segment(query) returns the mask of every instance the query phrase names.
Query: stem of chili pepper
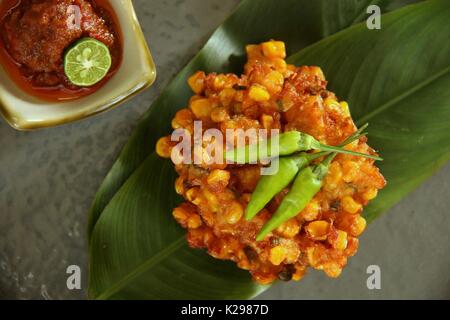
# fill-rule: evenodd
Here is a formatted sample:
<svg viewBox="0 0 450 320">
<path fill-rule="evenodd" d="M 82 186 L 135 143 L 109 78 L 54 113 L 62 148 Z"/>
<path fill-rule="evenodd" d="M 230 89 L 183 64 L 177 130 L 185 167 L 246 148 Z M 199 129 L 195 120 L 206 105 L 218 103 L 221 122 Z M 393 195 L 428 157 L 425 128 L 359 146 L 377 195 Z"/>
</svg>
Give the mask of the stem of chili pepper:
<svg viewBox="0 0 450 320">
<path fill-rule="evenodd" d="M 346 154 L 363 157 L 376 160 L 378 161 L 382 161 L 384 160 L 380 157 L 372 155 L 364 154 L 365 153 L 356 152 L 344 149 L 339 147 L 329 146 L 319 143 L 318 145 L 313 148 L 319 150 L 323 151 L 327 151 L 337 153 Z"/>
<path fill-rule="evenodd" d="M 368 127 L 368 123 L 367 123 L 362 126 L 354 133 L 349 137 L 341 144 L 337 147 L 344 147 L 349 144 L 357 140 L 362 137 L 367 135 L 367 133 L 364 133 L 364 130 Z"/>
<path fill-rule="evenodd" d="M 274 161 L 279 161 L 279 165 L 277 173 L 273 175 L 262 176 L 257 185 L 246 208 L 245 217 L 248 221 L 256 216 L 270 201 L 274 196 L 280 192 L 290 184 L 300 170 L 311 163 L 312 161 L 327 155 L 330 153 L 328 152 L 322 152 L 313 154 L 301 153 L 293 156 L 280 158 Z M 362 132 L 367 126 L 361 128 L 340 145 L 343 147 L 359 139 L 364 135 Z"/>
</svg>

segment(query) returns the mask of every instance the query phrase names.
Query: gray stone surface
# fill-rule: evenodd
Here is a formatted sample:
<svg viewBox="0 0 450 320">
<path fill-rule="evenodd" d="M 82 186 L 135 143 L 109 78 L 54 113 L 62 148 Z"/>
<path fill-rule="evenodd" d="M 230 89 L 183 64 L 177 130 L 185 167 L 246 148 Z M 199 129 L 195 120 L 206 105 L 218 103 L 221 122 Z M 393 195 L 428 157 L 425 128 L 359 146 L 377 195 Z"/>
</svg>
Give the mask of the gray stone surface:
<svg viewBox="0 0 450 320">
<path fill-rule="evenodd" d="M 201 46 L 216 26 L 226 17 L 236 4 L 238 0 L 134 0 L 138 14 L 158 67 L 158 80 L 152 88 L 121 107 L 105 114 L 81 122 L 35 132 L 17 132 L 10 128 L 4 120 L 0 119 L 0 299 L 85 299 L 87 277 L 87 252 L 86 233 L 87 213 L 94 194 L 141 115 L 173 76 Z M 361 249 L 339 280 L 330 280 L 318 272 L 312 272 L 300 283 L 278 284 L 259 297 L 265 299 L 299 299 L 422 298 L 450 298 L 449 212 L 450 164 L 391 211 L 371 225 L 363 237 Z M 81 265 L 83 274 L 83 291 L 69 291 L 66 287 L 66 267 L 72 264 Z M 382 272 L 382 290 L 371 291 L 366 288 L 366 267 L 373 264 L 380 265 Z"/>
</svg>

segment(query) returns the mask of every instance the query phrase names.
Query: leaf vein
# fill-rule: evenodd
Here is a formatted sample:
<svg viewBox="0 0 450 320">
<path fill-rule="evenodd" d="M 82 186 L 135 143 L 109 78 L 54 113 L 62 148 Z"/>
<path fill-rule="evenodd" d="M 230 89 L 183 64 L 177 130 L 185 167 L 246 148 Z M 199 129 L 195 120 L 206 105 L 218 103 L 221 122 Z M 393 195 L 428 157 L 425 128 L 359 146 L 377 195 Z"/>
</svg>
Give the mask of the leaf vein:
<svg viewBox="0 0 450 320">
<path fill-rule="evenodd" d="M 164 260 L 175 252 L 179 250 L 185 243 L 185 237 L 183 236 L 178 239 L 174 241 L 169 245 L 155 255 L 152 256 L 145 261 L 136 268 L 127 274 L 110 287 L 104 292 L 97 297 L 96 300 L 105 300 L 109 298 L 120 290 L 128 283 L 153 267 L 158 263 Z"/>
<path fill-rule="evenodd" d="M 445 75 L 450 72 L 450 65 L 448 67 L 437 73 L 425 80 L 420 82 L 416 85 L 412 87 L 408 90 L 383 104 L 357 121 L 358 126 L 365 123 L 369 122 L 370 119 L 383 112 L 390 108 L 399 102 L 405 99 L 424 88 L 441 77 Z"/>
</svg>

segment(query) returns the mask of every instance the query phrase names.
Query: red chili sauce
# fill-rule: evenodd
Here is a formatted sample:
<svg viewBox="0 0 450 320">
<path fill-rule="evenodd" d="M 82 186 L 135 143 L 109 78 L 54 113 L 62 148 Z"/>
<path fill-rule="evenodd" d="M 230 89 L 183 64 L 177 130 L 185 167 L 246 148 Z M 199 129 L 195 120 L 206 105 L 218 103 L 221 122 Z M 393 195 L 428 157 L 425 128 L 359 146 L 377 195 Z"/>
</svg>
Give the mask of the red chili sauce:
<svg viewBox="0 0 450 320">
<path fill-rule="evenodd" d="M 118 20 L 110 4 L 105 0 L 3 0 L 0 4 L 0 62 L 15 83 L 27 93 L 39 98 L 49 101 L 72 100 L 91 94 L 100 88 L 115 74 L 122 60 L 122 42 Z M 107 45 L 112 56 L 112 66 L 108 74 L 103 80 L 91 87 L 78 87 L 70 83 L 64 73 L 63 59 L 66 49 L 79 39 L 85 37 L 89 37 L 97 39 Z"/>
</svg>

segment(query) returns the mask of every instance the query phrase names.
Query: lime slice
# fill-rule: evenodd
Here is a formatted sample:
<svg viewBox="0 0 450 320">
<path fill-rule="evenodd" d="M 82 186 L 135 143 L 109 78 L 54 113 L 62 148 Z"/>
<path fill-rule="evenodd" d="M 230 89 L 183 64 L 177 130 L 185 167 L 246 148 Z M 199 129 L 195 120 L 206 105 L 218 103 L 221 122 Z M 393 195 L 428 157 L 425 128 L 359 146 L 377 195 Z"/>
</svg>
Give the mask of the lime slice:
<svg viewBox="0 0 450 320">
<path fill-rule="evenodd" d="M 107 74 L 111 66 L 112 60 L 110 52 L 107 46 L 98 40 L 91 38 L 83 38 L 75 43 L 66 53 L 64 57 L 64 70 L 66 75 L 70 82 L 77 86 L 86 87 L 92 86 L 102 80 Z"/>
</svg>

